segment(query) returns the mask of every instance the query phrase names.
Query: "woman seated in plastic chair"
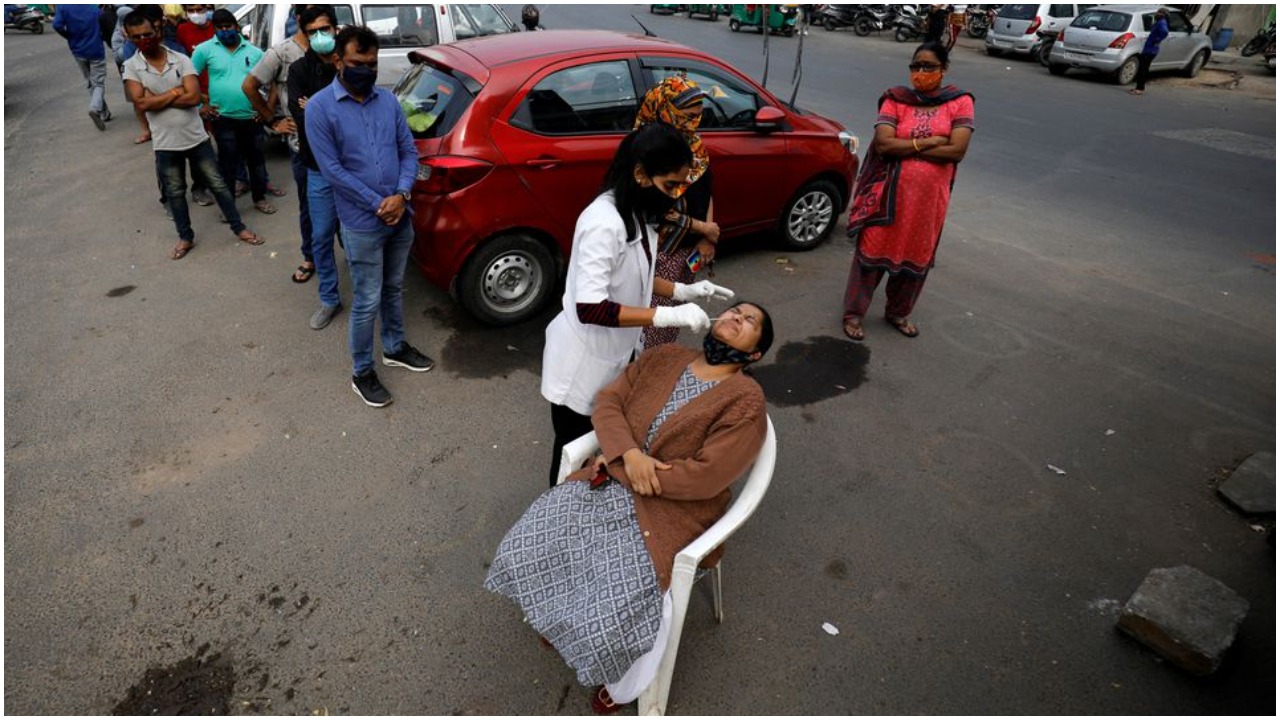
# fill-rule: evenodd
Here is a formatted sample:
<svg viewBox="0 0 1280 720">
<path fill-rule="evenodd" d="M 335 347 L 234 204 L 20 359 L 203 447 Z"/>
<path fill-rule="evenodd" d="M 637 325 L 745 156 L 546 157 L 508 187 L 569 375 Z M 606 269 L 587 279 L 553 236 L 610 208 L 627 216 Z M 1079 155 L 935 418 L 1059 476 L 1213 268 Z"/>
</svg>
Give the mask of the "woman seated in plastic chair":
<svg viewBox="0 0 1280 720">
<path fill-rule="evenodd" d="M 674 557 L 718 520 L 731 504 L 730 485 L 750 467 L 767 434 L 766 402 L 760 386 L 741 370 L 762 357 L 774 340 L 770 317 L 761 306 L 743 301 L 716 318 L 699 351 L 669 343 L 646 351 L 598 394 L 592 420 L 602 453 L 593 462 L 538 498 L 501 541 L 484 586 L 515 601 L 544 642 L 559 651 L 583 685 L 594 686 L 592 705 L 597 713 L 609 713 L 636 699 L 654 678 L 666 646 L 671 618 L 670 582 Z M 714 565 L 722 551 L 709 555 L 704 566 Z"/>
</svg>

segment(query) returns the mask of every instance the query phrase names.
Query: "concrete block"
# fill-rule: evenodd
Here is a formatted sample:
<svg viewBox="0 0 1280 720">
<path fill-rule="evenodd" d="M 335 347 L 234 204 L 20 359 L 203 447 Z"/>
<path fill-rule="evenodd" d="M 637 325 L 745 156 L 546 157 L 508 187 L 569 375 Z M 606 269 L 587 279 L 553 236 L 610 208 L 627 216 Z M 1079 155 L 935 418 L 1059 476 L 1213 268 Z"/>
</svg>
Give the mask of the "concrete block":
<svg viewBox="0 0 1280 720">
<path fill-rule="evenodd" d="M 1219 486 L 1218 491 L 1230 502 L 1245 513 L 1276 513 L 1276 459 L 1273 452 L 1258 452 L 1248 458 Z"/>
<path fill-rule="evenodd" d="M 1197 675 L 1209 675 L 1218 668 L 1225 653 L 1233 643 L 1237 632 L 1249 609 L 1249 603 L 1223 583 L 1189 566 L 1153 569 L 1125 605 L 1117 627 L 1182 669 Z"/>
</svg>

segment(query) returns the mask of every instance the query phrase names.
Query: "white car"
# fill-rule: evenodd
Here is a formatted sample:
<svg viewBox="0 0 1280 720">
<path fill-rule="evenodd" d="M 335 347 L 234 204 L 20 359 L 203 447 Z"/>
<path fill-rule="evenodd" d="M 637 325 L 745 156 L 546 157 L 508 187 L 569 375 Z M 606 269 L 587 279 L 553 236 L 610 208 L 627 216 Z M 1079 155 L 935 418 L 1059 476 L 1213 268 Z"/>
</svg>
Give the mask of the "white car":
<svg viewBox="0 0 1280 720">
<path fill-rule="evenodd" d="M 339 25 L 364 24 L 378 34 L 380 43 L 378 85 L 393 86 L 409 66 L 408 51 L 426 46 L 476 37 L 517 31 L 518 27 L 495 4 L 333 4 Z M 246 38 L 264 50 L 284 40 L 295 30 L 289 4 L 260 3 L 238 6 L 233 12 Z"/>
<path fill-rule="evenodd" d="M 1006 53 L 1027 55 L 1040 47 L 1040 33 L 1056 33 L 1067 27 L 1078 13 L 1090 5 L 1041 3 L 1004 5 L 999 9 L 985 38 L 987 55 L 996 56 Z"/>
<path fill-rule="evenodd" d="M 1133 82 L 1137 73 L 1139 57 L 1154 21 L 1155 12 L 1163 7 L 1158 5 L 1093 6 L 1080 14 L 1062 34 L 1051 50 L 1048 68 L 1053 75 L 1061 75 L 1072 69 L 1079 68 L 1107 74 L 1118 84 L 1125 85 Z M 1195 77 L 1209 60 L 1212 51 L 1210 38 L 1192 26 L 1182 11 L 1165 6 L 1169 32 L 1151 66 L 1151 71 L 1177 70 L 1187 77 Z"/>
</svg>

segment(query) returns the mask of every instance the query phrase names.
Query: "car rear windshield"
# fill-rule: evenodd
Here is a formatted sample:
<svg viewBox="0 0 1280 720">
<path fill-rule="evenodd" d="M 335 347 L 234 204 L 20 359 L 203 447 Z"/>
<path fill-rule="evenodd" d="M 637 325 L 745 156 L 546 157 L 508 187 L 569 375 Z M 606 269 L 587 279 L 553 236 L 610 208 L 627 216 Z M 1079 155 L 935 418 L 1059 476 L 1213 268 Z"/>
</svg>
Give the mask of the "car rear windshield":
<svg viewBox="0 0 1280 720">
<path fill-rule="evenodd" d="M 1029 20 L 1033 19 L 1036 15 L 1040 6 L 1037 4 L 1016 4 L 1012 5 L 1006 5 L 999 10 L 997 16 L 1006 19 Z"/>
<path fill-rule="evenodd" d="M 1100 10 L 1087 10 L 1079 15 L 1071 24 L 1071 27 L 1091 29 L 1114 32 L 1126 31 L 1129 27 L 1131 20 L 1131 15 L 1120 12 Z"/>
<path fill-rule="evenodd" d="M 393 90 L 404 112 L 412 135 L 418 139 L 438 138 L 448 134 L 474 99 L 461 82 L 446 72 L 423 62 L 412 67 Z"/>
</svg>

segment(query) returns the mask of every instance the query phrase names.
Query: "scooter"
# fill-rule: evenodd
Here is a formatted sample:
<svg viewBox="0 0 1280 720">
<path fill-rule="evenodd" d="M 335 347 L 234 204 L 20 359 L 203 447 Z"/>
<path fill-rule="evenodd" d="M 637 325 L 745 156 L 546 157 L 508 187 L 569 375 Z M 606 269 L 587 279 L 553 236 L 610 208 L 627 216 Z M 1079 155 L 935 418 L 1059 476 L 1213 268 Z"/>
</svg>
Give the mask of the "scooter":
<svg viewBox="0 0 1280 720">
<path fill-rule="evenodd" d="M 893 6 L 881 5 L 868 5 L 861 8 L 854 20 L 854 32 L 859 36 L 867 36 L 873 32 L 879 32 L 892 27 L 897 15 Z"/>
<path fill-rule="evenodd" d="M 13 29 L 32 32 L 36 34 L 43 34 L 45 15 L 38 10 L 22 5 L 5 5 L 4 14 L 4 23 L 3 28 L 6 30 Z"/>
<path fill-rule="evenodd" d="M 863 6 L 851 5 L 829 4 L 822 10 L 821 24 L 828 31 L 833 31 L 839 28 L 854 27 L 857 31 L 856 20 L 864 11 Z"/>
<path fill-rule="evenodd" d="M 897 42 L 907 42 L 913 39 L 925 37 L 925 24 L 924 17 L 916 12 L 915 8 L 910 5 L 904 5 L 899 11 L 898 16 L 894 23 L 895 29 L 894 37 Z"/>
<path fill-rule="evenodd" d="M 987 34 L 994 21 L 995 10 L 981 5 L 976 6 L 970 5 L 966 10 L 966 31 L 970 38 L 983 39 Z"/>
</svg>

